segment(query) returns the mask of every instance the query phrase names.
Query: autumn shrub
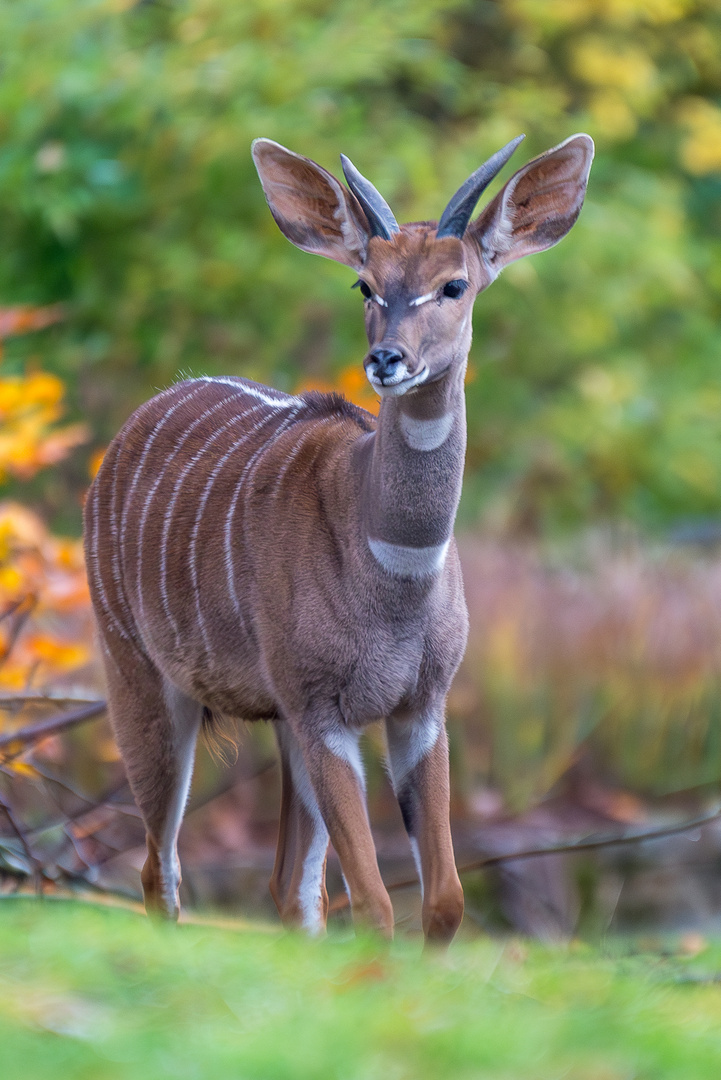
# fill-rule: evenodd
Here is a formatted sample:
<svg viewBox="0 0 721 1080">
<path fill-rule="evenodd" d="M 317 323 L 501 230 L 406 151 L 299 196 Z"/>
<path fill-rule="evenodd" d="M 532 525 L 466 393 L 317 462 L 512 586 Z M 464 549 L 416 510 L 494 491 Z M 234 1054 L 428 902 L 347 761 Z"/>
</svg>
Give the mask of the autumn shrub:
<svg viewBox="0 0 721 1080">
<path fill-rule="evenodd" d="M 587 539 L 559 558 L 530 545 L 514 545 L 465 537 L 462 548 L 466 593 L 471 615 L 471 634 L 467 654 L 451 697 L 451 711 L 462 732 L 464 752 L 458 759 L 468 787 L 491 784 L 502 792 L 507 806 L 523 809 L 547 795 L 582 754 L 587 758 L 595 775 L 610 785 L 657 797 L 690 789 L 717 791 L 721 774 L 721 563 L 717 557 L 696 558 L 670 548 L 653 550 L 633 542 L 621 545 Z"/>
<path fill-rule="evenodd" d="M 88 594 L 81 543 L 78 539 L 53 536 L 41 516 L 14 500 L 0 500 L 0 693 L 58 692 L 76 685 L 76 677 L 91 664 L 93 653 Z M 4 374 L 0 365 L 0 491 L 10 476 L 26 481 L 42 469 L 56 464 L 90 437 L 85 423 L 62 424 L 65 387 L 57 376 L 32 366 L 22 374 Z M 62 316 L 55 308 L 0 308 L 0 342 L 11 335 L 41 329 Z"/>
<path fill-rule="evenodd" d="M 290 390 L 307 382 L 335 383 L 343 371 L 358 371 L 365 348 L 360 301 L 346 269 L 296 251 L 281 237 L 266 209 L 248 151 L 252 137 L 268 135 L 336 170 L 342 150 L 381 188 L 402 220 L 433 218 L 479 161 L 521 130 L 528 134 L 517 163 L 586 128 L 598 148 L 585 207 L 576 227 L 557 249 L 512 265 L 477 304 L 468 400 L 469 454 L 462 517 L 469 525 L 484 516 L 526 535 L 621 515 L 658 531 L 679 515 L 716 515 L 721 478 L 718 386 L 721 207 L 721 14 L 714 0 L 551 0 L 443 0 L 339 2 L 186 0 L 183 4 L 77 2 L 70 20 L 63 0 L 29 0 L 0 7 L 3 66 L 0 75 L 0 293 L 7 302 L 66 303 L 68 319 L 48 333 L 43 365 L 64 377 L 73 409 L 90 420 L 98 449 L 133 408 L 182 371 L 238 372 Z M 14 341 L 7 360 L 20 370 L 35 341 L 28 336 Z"/>
</svg>

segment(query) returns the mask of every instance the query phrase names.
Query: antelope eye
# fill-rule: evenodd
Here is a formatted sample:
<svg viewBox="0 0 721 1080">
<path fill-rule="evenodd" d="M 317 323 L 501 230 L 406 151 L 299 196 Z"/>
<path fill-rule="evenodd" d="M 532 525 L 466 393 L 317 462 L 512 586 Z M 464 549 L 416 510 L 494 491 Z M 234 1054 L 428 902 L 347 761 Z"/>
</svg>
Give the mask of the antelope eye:
<svg viewBox="0 0 721 1080">
<path fill-rule="evenodd" d="M 372 292 L 370 288 L 364 281 L 360 281 L 359 284 L 360 291 L 365 299 L 370 299 L 372 295 Z"/>
<path fill-rule="evenodd" d="M 442 294 L 447 297 L 455 299 L 463 295 L 468 287 L 468 282 L 462 279 L 458 279 L 446 283 L 442 290 Z"/>
</svg>

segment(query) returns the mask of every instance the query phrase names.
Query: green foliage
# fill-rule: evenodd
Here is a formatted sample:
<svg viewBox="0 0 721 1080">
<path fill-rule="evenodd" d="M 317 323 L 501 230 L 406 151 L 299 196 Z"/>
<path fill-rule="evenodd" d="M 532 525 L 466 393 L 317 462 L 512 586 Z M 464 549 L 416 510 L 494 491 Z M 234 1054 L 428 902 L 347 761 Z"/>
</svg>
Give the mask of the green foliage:
<svg viewBox="0 0 721 1080">
<path fill-rule="evenodd" d="M 719 1074 L 719 988 L 711 984 L 719 961 L 719 947 L 706 950 L 695 960 L 669 954 L 612 957 L 582 946 L 571 951 L 490 940 L 456 944 L 447 958 L 417 959 L 418 944 L 400 943 L 386 956 L 372 942 L 319 942 L 247 931 L 236 933 L 201 927 L 154 927 L 138 916 L 83 905 L 6 901 L 1 904 L 0 1063 L 5 1080 L 52 1078 L 233 1077 L 274 1080 L 397 1077 L 401 1080 L 436 1080 L 440 1077 L 550 1080 L 561 1075 L 581 1080 L 711 1080 Z"/>
<path fill-rule="evenodd" d="M 400 219 L 436 217 L 455 188 L 481 160 L 520 129 L 529 133 L 518 163 L 581 128 L 591 131 L 599 148 L 586 207 L 573 233 L 555 251 L 514 265 L 478 304 L 469 402 L 471 475 L 465 505 L 467 521 L 484 511 L 523 530 L 622 514 L 654 527 L 676 515 L 715 512 L 721 474 L 718 376 L 721 243 L 721 14 L 713 0 L 371 0 L 267 0 L 130 3 L 126 0 L 77 0 L 71 14 L 62 0 L 26 0 L 0 7 L 3 65 L 0 74 L 0 296 L 6 302 L 67 302 L 71 316 L 43 349 L 53 368 L 73 381 L 76 407 L 88 413 L 102 442 L 133 407 L 182 370 L 239 372 L 292 389 L 304 378 L 331 377 L 365 352 L 359 304 L 346 269 L 297 252 L 280 236 L 265 207 L 248 151 L 253 136 L 268 135 L 336 170 L 338 151 L 348 152 L 389 198 Z M 20 368 L 33 342 L 15 342 L 5 363 Z"/>
</svg>

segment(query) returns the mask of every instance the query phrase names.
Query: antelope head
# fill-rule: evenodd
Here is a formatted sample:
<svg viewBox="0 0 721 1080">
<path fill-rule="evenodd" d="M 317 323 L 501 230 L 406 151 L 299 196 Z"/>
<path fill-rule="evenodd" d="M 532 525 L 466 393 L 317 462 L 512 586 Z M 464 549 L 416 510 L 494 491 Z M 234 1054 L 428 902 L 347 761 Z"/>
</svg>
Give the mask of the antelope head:
<svg viewBox="0 0 721 1080">
<path fill-rule="evenodd" d="M 385 199 L 343 154 L 341 158 L 348 188 L 317 164 L 267 139 L 254 140 L 253 156 L 271 213 L 285 236 L 299 248 L 331 258 L 353 268 L 360 275 L 356 283 L 363 296 L 369 349 L 364 362 L 367 378 L 381 396 L 399 396 L 424 383 L 436 381 L 465 362 L 471 344 L 471 313 L 474 300 L 510 262 L 555 245 L 571 228 L 581 210 L 594 150 L 593 142 L 587 134 L 577 134 L 526 164 L 517 171 L 474 221 L 470 218 L 483 191 L 506 163 L 524 136 L 518 136 L 474 172 L 450 200 L 439 221 L 399 225 Z"/>
</svg>

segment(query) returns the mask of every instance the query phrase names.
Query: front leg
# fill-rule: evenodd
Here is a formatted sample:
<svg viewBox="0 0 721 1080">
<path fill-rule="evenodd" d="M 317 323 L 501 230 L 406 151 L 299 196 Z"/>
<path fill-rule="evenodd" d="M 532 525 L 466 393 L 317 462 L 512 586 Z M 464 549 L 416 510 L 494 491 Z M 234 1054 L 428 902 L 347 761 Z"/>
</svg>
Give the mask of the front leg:
<svg viewBox="0 0 721 1080">
<path fill-rule="evenodd" d="M 339 859 L 350 899 L 354 923 L 376 930 L 389 939 L 393 936 L 393 909 L 379 871 L 366 805 L 364 776 L 359 747 L 359 732 L 352 731 L 339 714 L 322 720 L 308 715 L 294 728 L 322 816 Z"/>
<path fill-rule="evenodd" d="M 455 863 L 450 828 L 450 792 L 447 736 L 443 716 L 443 708 L 439 707 L 416 719 L 387 719 L 386 724 L 389 768 L 394 789 L 409 837 L 421 882 L 423 899 L 422 918 L 426 943 L 449 944 L 455 934 L 463 916 L 463 894 Z"/>
</svg>

